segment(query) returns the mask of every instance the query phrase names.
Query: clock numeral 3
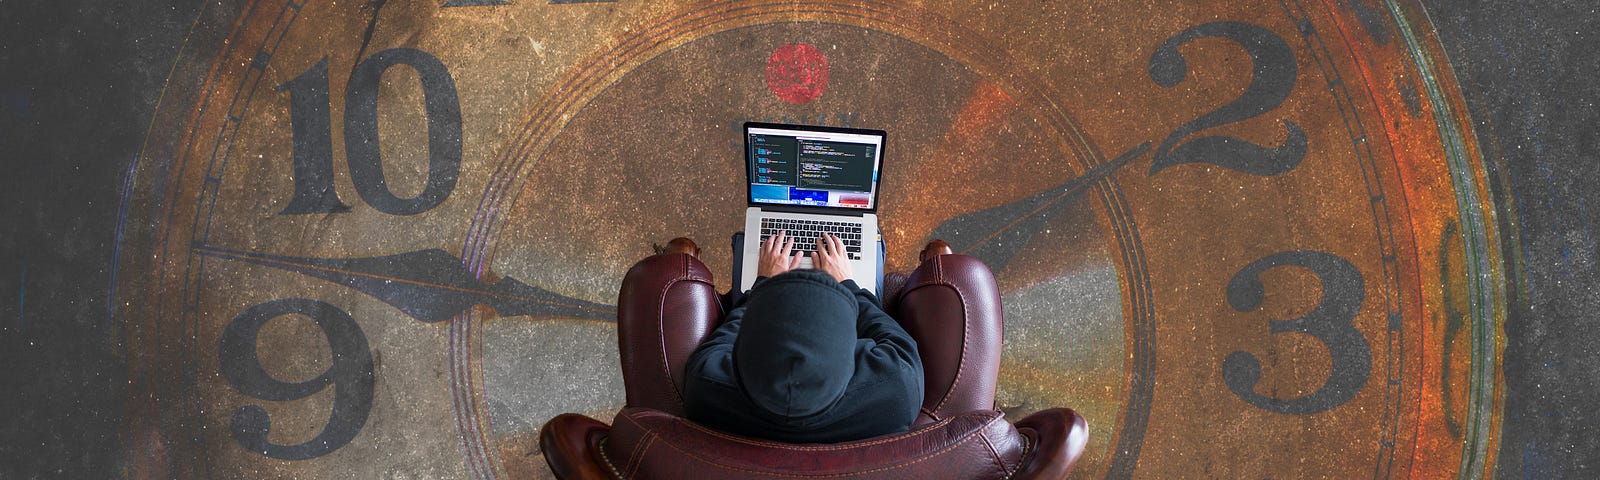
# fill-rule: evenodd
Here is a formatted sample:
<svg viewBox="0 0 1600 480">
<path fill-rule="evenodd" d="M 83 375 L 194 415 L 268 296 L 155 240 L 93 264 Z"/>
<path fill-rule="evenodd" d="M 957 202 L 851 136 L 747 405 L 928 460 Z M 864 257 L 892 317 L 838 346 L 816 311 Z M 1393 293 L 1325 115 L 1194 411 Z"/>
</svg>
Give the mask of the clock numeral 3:
<svg viewBox="0 0 1600 480">
<path fill-rule="evenodd" d="M 1182 82 L 1187 73 L 1187 62 L 1177 47 L 1200 38 L 1219 37 L 1234 40 L 1249 53 L 1253 69 L 1250 83 L 1242 94 L 1230 103 L 1187 122 L 1171 133 L 1156 149 L 1150 173 L 1183 163 L 1209 163 L 1241 172 L 1264 176 L 1281 174 L 1293 170 L 1303 159 L 1309 146 L 1304 131 L 1291 121 L 1283 120 L 1287 138 L 1280 148 L 1263 147 L 1238 138 L 1226 136 L 1204 136 L 1179 144 L 1181 140 L 1203 130 L 1256 117 L 1276 108 L 1289 96 L 1295 83 L 1297 68 L 1293 51 L 1283 39 L 1268 29 L 1247 23 L 1222 21 L 1194 26 L 1168 39 L 1156 48 L 1149 61 L 1149 73 L 1153 81 L 1164 87 L 1173 87 Z"/>
<path fill-rule="evenodd" d="M 267 440 L 272 423 L 265 409 L 256 405 L 240 406 L 232 417 L 231 428 L 233 437 L 244 449 L 270 457 L 288 460 L 303 460 L 322 456 L 339 449 L 354 439 L 363 427 L 371 411 L 375 382 L 374 362 L 364 333 L 348 313 L 328 303 L 313 299 L 287 298 L 258 304 L 239 314 L 225 328 L 219 346 L 220 370 L 231 386 L 241 394 L 267 401 L 290 401 L 306 398 L 333 386 L 336 390 L 328 422 L 316 437 L 298 445 L 278 445 Z M 291 314 L 304 315 L 314 320 L 326 337 L 332 352 L 332 361 L 329 368 L 314 378 L 300 382 L 284 382 L 274 378 L 262 368 L 257 352 L 257 336 L 264 325 L 273 318 Z"/>
<path fill-rule="evenodd" d="M 416 49 L 396 48 L 375 53 L 356 66 L 347 82 L 344 128 L 345 149 L 352 182 L 361 198 L 377 210 L 394 215 L 412 215 L 427 211 L 441 204 L 454 190 L 459 174 L 463 148 L 461 113 L 456 86 L 447 68 L 435 56 Z M 281 214 L 345 213 L 350 208 L 339 200 L 333 182 L 330 100 L 327 62 L 325 58 L 300 75 L 276 88 L 290 92 L 295 184 L 294 196 Z M 379 146 L 378 125 L 378 90 L 382 76 L 389 68 L 401 64 L 408 65 L 418 73 L 424 93 L 429 157 L 429 173 L 423 190 L 411 199 L 394 196 L 385 179 Z"/>
<path fill-rule="evenodd" d="M 1303 397 L 1284 399 L 1259 395 L 1253 389 L 1262 377 L 1260 360 L 1248 352 L 1236 351 L 1226 356 L 1222 369 L 1224 381 L 1233 393 L 1250 404 L 1269 411 L 1287 414 L 1314 414 L 1339 406 L 1351 399 L 1367 382 L 1372 364 L 1369 343 L 1353 323 L 1364 300 L 1365 286 L 1359 270 L 1347 260 L 1335 255 L 1318 251 L 1301 250 L 1276 253 L 1252 262 L 1234 275 L 1227 286 L 1226 295 L 1231 306 L 1242 313 L 1260 309 L 1265 293 L 1265 287 L 1259 276 L 1267 270 L 1281 266 L 1296 266 L 1308 269 L 1316 275 L 1322 286 L 1322 294 L 1315 308 L 1305 316 L 1287 320 L 1270 320 L 1270 332 L 1275 333 L 1299 332 L 1313 336 L 1327 347 L 1332 360 L 1329 376 L 1319 389 Z"/>
</svg>

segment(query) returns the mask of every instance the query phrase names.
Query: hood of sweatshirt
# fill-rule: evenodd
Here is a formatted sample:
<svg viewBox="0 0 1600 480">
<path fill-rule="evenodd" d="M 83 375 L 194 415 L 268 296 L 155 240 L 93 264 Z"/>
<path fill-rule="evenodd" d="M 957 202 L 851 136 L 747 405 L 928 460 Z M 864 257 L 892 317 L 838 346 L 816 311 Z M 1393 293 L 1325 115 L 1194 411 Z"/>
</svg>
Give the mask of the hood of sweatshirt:
<svg viewBox="0 0 1600 480">
<path fill-rule="evenodd" d="M 855 370 L 854 353 L 857 336 L 856 326 L 858 307 L 852 292 L 823 271 L 811 270 L 796 270 L 769 278 L 752 290 L 746 304 L 746 311 L 733 351 L 735 370 L 744 391 L 756 406 L 776 416 L 791 419 L 812 415 L 835 403 L 843 394 Z"/>
</svg>

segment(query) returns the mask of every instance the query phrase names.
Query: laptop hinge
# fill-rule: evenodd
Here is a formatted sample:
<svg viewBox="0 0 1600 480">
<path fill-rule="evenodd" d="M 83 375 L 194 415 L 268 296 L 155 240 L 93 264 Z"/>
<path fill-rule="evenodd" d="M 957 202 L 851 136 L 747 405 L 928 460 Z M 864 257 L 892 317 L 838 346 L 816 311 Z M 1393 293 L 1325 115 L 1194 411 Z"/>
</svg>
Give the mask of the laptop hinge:
<svg viewBox="0 0 1600 480">
<path fill-rule="evenodd" d="M 757 205 L 762 211 L 773 212 L 805 214 L 835 215 L 840 216 L 852 216 L 861 217 L 875 211 L 839 208 L 825 208 L 782 205 Z"/>
</svg>

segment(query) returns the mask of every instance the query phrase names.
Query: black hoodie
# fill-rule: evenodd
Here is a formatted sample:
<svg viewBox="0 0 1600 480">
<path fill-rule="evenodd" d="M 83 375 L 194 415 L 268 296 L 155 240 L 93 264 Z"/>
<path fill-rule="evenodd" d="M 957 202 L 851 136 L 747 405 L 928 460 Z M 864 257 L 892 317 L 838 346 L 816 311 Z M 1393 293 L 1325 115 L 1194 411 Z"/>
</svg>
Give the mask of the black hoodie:
<svg viewBox="0 0 1600 480">
<path fill-rule="evenodd" d="M 915 418 L 923 397 L 923 371 L 913 338 L 881 309 L 878 299 L 849 280 L 838 282 L 822 271 L 798 270 L 759 280 L 716 330 L 691 355 L 687 369 L 685 400 L 688 419 L 713 428 L 740 435 L 794 443 L 830 443 L 860 439 L 906 430 Z"/>
</svg>

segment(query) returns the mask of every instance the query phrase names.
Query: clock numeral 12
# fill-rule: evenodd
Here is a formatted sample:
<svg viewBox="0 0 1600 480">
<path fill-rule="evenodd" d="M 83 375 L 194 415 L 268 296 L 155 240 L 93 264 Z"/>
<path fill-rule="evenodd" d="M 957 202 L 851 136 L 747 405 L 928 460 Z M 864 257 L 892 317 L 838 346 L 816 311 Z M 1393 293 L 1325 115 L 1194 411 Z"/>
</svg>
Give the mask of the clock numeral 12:
<svg viewBox="0 0 1600 480">
<path fill-rule="evenodd" d="M 361 198 L 377 210 L 394 215 L 413 215 L 433 209 L 449 197 L 456 185 L 462 158 L 462 132 L 461 113 L 456 86 L 447 68 L 434 56 L 417 49 L 395 48 L 376 53 L 355 66 L 347 82 L 344 128 L 345 149 L 352 182 Z M 326 57 L 295 78 L 277 87 L 278 91 L 290 92 L 295 193 L 281 215 L 348 212 L 350 207 L 341 202 L 334 187 L 331 108 Z M 398 198 L 389 188 L 384 175 L 378 136 L 378 89 L 382 75 L 392 66 L 406 64 L 418 72 L 424 94 L 429 156 L 429 172 L 424 190 L 412 198 Z"/>
<path fill-rule="evenodd" d="M 247 396 L 268 401 L 290 401 L 306 398 L 333 386 L 336 390 L 328 422 L 316 437 L 296 445 L 280 445 L 269 442 L 271 420 L 265 409 L 256 405 L 240 406 L 232 417 L 231 427 L 233 438 L 246 450 L 270 457 L 287 460 L 301 460 L 319 457 L 339 449 L 354 439 L 363 427 L 371 411 L 375 385 L 374 361 L 364 332 L 348 313 L 323 301 L 300 298 L 285 298 L 258 304 L 239 314 L 225 327 L 219 347 L 220 371 L 234 389 Z M 332 353 L 332 362 L 328 369 L 314 378 L 299 382 L 284 382 L 273 377 L 263 369 L 256 349 L 259 331 L 271 319 L 290 314 L 302 315 L 313 319 L 326 337 Z"/>
</svg>

